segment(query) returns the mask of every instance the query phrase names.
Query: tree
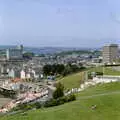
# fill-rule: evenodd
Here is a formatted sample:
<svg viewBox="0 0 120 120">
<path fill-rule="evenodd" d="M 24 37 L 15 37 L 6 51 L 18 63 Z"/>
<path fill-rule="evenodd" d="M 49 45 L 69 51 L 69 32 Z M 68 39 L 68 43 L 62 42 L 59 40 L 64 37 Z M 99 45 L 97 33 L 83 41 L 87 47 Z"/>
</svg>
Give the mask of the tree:
<svg viewBox="0 0 120 120">
<path fill-rule="evenodd" d="M 43 71 L 45 75 L 50 75 L 52 67 L 51 65 L 46 65 L 43 67 Z"/>
<path fill-rule="evenodd" d="M 72 71 L 70 65 L 66 65 L 64 71 L 62 73 L 63 76 L 65 76 L 71 73 L 72 73 Z"/>
<path fill-rule="evenodd" d="M 23 55 L 24 58 L 27 59 L 32 59 L 30 58 L 34 57 L 34 53 L 32 52 L 25 52 Z"/>
<path fill-rule="evenodd" d="M 64 87 L 61 83 L 57 83 L 56 85 L 56 89 L 53 94 L 53 98 L 56 99 L 57 99 L 64 96 Z"/>
<path fill-rule="evenodd" d="M 71 65 L 71 68 L 72 72 L 77 72 L 79 69 L 77 65 Z"/>
<path fill-rule="evenodd" d="M 43 71 L 45 75 L 49 75 L 62 74 L 65 68 L 66 67 L 62 64 L 55 64 L 51 65 L 46 65 L 43 67 Z"/>
<path fill-rule="evenodd" d="M 57 73 L 60 74 L 64 71 L 65 67 L 63 64 L 58 64 L 57 67 Z"/>
<path fill-rule="evenodd" d="M 56 72 L 57 74 L 57 67 L 59 67 L 55 64 L 51 65 L 51 72 L 53 76 Z"/>
</svg>

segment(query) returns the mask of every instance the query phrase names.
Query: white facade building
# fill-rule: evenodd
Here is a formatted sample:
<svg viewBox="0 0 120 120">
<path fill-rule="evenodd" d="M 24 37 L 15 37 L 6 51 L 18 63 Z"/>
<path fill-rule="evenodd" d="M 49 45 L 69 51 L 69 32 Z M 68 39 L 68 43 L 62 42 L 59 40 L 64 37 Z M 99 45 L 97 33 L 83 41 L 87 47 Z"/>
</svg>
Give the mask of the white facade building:
<svg viewBox="0 0 120 120">
<path fill-rule="evenodd" d="M 30 73 L 27 73 L 26 76 L 26 78 L 30 79 L 31 77 Z"/>
<path fill-rule="evenodd" d="M 20 77 L 21 79 L 25 79 L 26 78 L 26 74 L 24 70 L 23 69 L 20 73 Z"/>
<path fill-rule="evenodd" d="M 11 78 L 15 78 L 15 71 L 12 69 L 11 69 L 8 74 L 9 77 Z"/>
</svg>

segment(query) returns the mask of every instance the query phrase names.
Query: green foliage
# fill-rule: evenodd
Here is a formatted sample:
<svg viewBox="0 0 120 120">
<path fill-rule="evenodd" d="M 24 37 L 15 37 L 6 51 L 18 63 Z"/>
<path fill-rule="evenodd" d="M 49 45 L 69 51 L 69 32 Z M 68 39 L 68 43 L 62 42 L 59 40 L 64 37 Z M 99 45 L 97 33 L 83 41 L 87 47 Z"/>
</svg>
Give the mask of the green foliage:
<svg viewBox="0 0 120 120">
<path fill-rule="evenodd" d="M 96 72 L 96 75 L 103 75 L 103 72 Z"/>
<path fill-rule="evenodd" d="M 76 96 L 74 94 L 70 94 L 72 95 L 67 96 L 67 100 L 68 102 L 76 100 Z"/>
<path fill-rule="evenodd" d="M 93 79 L 93 77 L 98 76 L 102 76 L 103 74 L 103 72 L 92 72 L 90 73 L 89 71 L 88 75 L 88 79 Z"/>
<path fill-rule="evenodd" d="M 45 75 L 49 75 L 60 74 L 64 71 L 65 67 L 63 64 L 57 64 L 49 65 L 50 64 L 46 65 L 43 67 L 43 71 Z"/>
<path fill-rule="evenodd" d="M 45 102 L 43 105 L 43 107 L 48 107 L 57 106 L 65 103 L 68 102 L 76 100 L 76 99 L 75 95 L 71 94 L 72 95 L 60 97 L 57 99 L 50 99 L 50 100 Z M 29 110 L 30 110 L 34 108 L 39 109 L 42 107 L 41 103 L 39 102 L 35 102 L 37 103 L 33 103 L 29 104 L 31 103 L 26 103 L 18 105 L 17 107 L 12 109 L 12 111 L 13 111 L 24 110 L 22 111 L 26 110 L 24 111 Z"/>
<path fill-rule="evenodd" d="M 67 65 L 66 65 L 64 70 L 62 74 L 64 76 L 65 76 L 72 73 L 77 73 L 75 72 L 81 71 L 85 69 L 86 69 L 86 68 L 82 66 L 82 64 L 78 66 L 76 65 L 69 64 Z"/>
<path fill-rule="evenodd" d="M 34 57 L 35 54 L 32 52 L 25 52 L 23 55 L 23 57 L 27 59 L 32 59 L 30 58 Z"/>
<path fill-rule="evenodd" d="M 26 103 L 20 104 L 16 107 L 11 110 L 12 111 L 24 110 L 23 111 L 34 109 L 32 108 L 40 109 L 42 106 L 40 102 L 37 102 L 33 103 Z"/>
<path fill-rule="evenodd" d="M 88 79 L 93 79 L 93 75 L 92 77 L 91 73 L 88 73 Z"/>
<path fill-rule="evenodd" d="M 77 72 L 79 69 L 80 68 L 76 65 L 71 65 L 71 71 L 73 72 Z"/>
<path fill-rule="evenodd" d="M 120 82 L 114 82 L 116 83 L 102 84 L 98 85 L 87 89 L 86 90 L 81 92 L 78 94 L 77 95 L 77 100 L 72 102 L 55 107 L 53 107 L 41 110 L 31 111 L 27 112 L 27 116 L 24 116 L 20 114 L 12 115 L 5 115 L 4 117 L 0 117 L 0 120 L 41 120 L 64 120 L 119 120 L 120 118 L 120 96 L 119 92 L 120 88 Z M 93 105 L 97 105 L 97 107 L 95 110 L 91 110 L 91 106 Z M 105 93 L 109 93 L 108 95 Z M 116 90 L 116 93 L 112 93 L 115 92 Z"/>
<path fill-rule="evenodd" d="M 44 104 L 44 107 L 48 107 L 57 106 L 58 104 L 56 99 L 52 99 L 48 101 Z"/>
<path fill-rule="evenodd" d="M 61 83 L 57 83 L 56 85 L 56 89 L 53 94 L 53 98 L 56 99 L 57 99 L 64 96 L 64 87 Z"/>
<path fill-rule="evenodd" d="M 42 106 L 40 102 L 37 102 L 34 104 L 37 109 L 41 108 Z"/>
<path fill-rule="evenodd" d="M 51 65 L 46 65 L 43 67 L 43 71 L 45 75 L 50 75 L 51 73 L 51 69 L 52 69 Z"/>
<path fill-rule="evenodd" d="M 52 99 L 46 102 L 44 106 L 45 107 L 51 107 L 61 105 L 68 102 L 75 101 L 76 100 L 76 96 L 73 94 L 72 94 L 68 96 L 64 96 L 57 99 Z"/>
<path fill-rule="evenodd" d="M 64 70 L 62 74 L 64 76 L 68 75 L 68 74 L 72 73 L 70 66 L 67 65 Z"/>
<path fill-rule="evenodd" d="M 79 66 L 70 64 L 65 65 L 61 64 L 57 64 L 49 65 L 50 64 L 46 65 L 43 67 L 43 71 L 45 75 L 56 75 L 61 74 L 59 75 L 65 76 L 69 74 L 77 72 L 81 70 L 86 69 L 80 64 Z"/>
</svg>

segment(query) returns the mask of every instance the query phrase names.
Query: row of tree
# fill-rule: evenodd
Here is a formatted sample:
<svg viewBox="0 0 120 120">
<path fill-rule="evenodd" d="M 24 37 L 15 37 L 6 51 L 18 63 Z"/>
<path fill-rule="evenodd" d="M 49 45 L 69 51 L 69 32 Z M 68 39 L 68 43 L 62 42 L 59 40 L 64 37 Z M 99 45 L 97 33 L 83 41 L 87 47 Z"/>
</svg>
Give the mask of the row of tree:
<svg viewBox="0 0 120 120">
<path fill-rule="evenodd" d="M 59 74 L 65 76 L 71 73 L 73 73 L 79 71 L 83 69 L 85 69 L 82 65 L 80 66 L 69 64 L 65 65 L 61 64 L 57 64 L 49 65 L 50 64 L 46 65 L 43 67 L 43 71 L 45 75 L 58 75 Z"/>
<path fill-rule="evenodd" d="M 57 64 L 49 65 L 50 64 L 46 65 L 43 67 L 43 71 L 45 75 L 49 75 L 60 74 L 64 71 L 65 67 L 63 64 Z"/>
</svg>

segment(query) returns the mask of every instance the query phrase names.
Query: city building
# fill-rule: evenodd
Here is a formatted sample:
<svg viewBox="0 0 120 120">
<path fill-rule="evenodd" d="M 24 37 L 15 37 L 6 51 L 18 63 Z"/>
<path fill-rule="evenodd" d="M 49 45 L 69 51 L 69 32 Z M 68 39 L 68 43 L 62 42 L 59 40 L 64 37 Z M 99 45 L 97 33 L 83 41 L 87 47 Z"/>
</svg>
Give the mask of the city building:
<svg viewBox="0 0 120 120">
<path fill-rule="evenodd" d="M 20 77 L 21 79 L 25 79 L 26 78 L 26 74 L 24 70 L 23 69 L 20 73 Z"/>
<path fill-rule="evenodd" d="M 21 73 L 21 70 L 16 68 L 12 69 L 8 72 L 8 77 L 15 79 L 16 78 L 20 78 L 21 76 L 20 71 Z"/>
<path fill-rule="evenodd" d="M 15 71 L 12 69 L 11 69 L 8 74 L 9 77 L 11 78 L 15 78 Z"/>
<path fill-rule="evenodd" d="M 23 46 L 21 45 L 16 48 L 11 48 L 6 50 L 6 54 L 7 60 L 19 60 L 23 59 Z"/>
<path fill-rule="evenodd" d="M 103 47 L 103 63 L 108 64 L 113 64 L 117 62 L 118 58 L 118 49 L 119 51 L 118 46 L 117 44 L 109 44 L 111 45 L 107 45 Z"/>
</svg>

